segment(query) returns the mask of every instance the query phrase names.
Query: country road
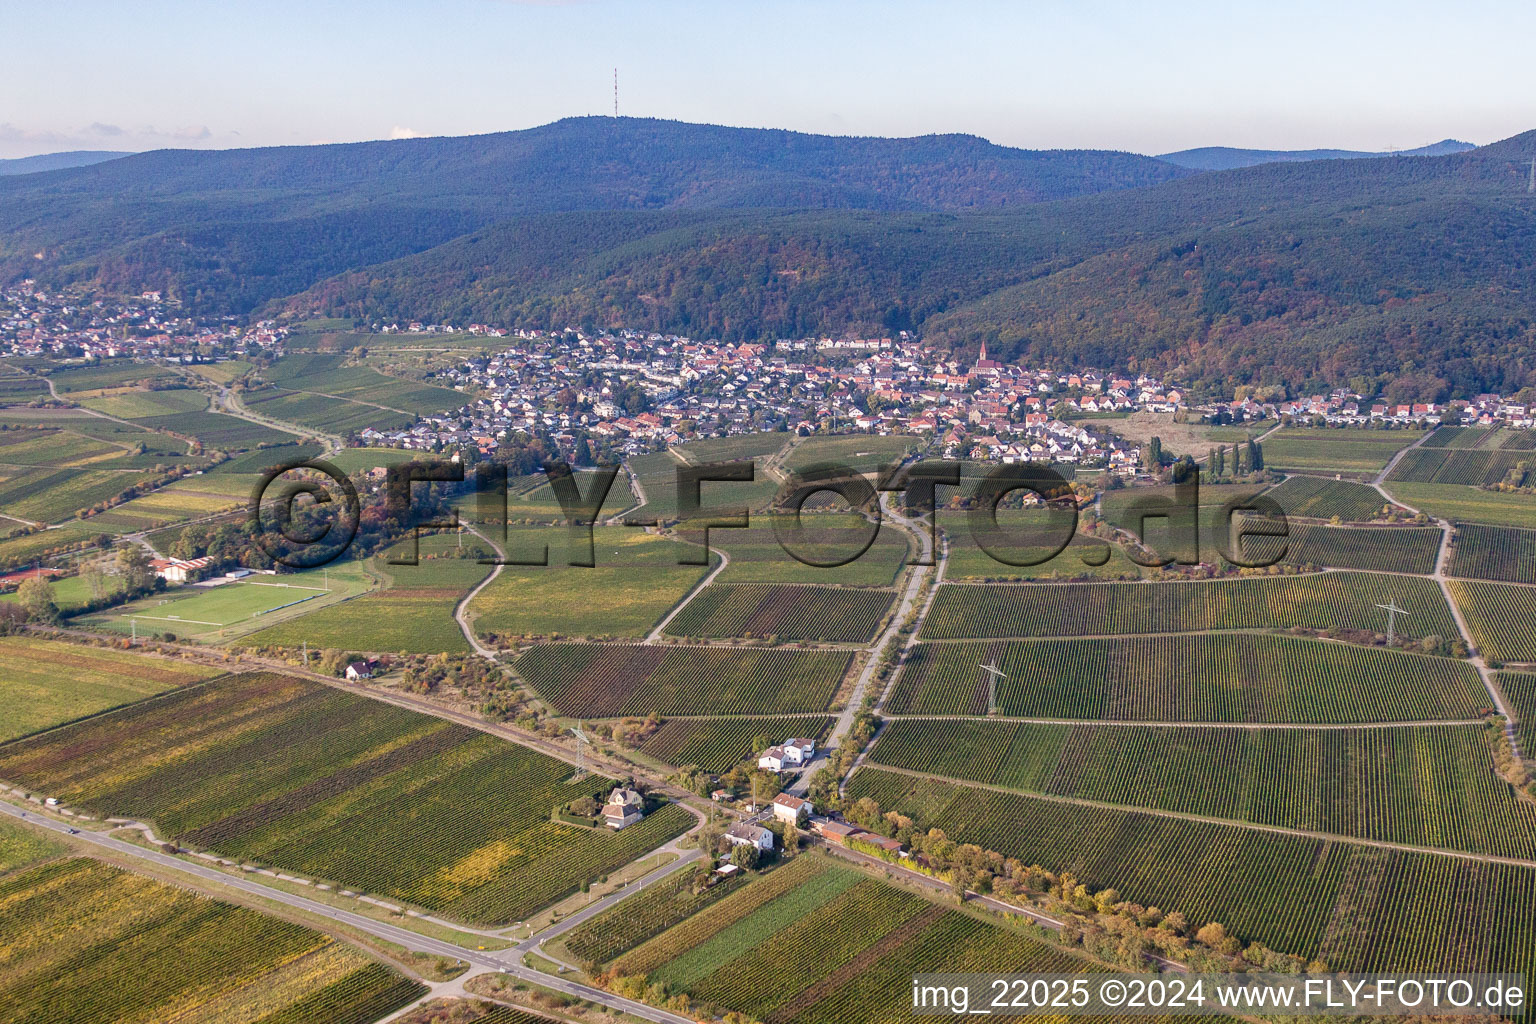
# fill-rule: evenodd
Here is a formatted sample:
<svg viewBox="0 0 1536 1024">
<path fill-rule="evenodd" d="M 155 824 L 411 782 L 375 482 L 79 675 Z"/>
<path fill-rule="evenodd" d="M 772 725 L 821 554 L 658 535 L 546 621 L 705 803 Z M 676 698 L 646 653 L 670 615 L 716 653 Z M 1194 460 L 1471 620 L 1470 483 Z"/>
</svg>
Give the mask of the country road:
<svg viewBox="0 0 1536 1024">
<path fill-rule="evenodd" d="M 268 900 L 335 922 L 413 951 L 458 959 L 470 964 L 472 968 L 502 972 L 526 982 L 599 1004 L 660 1024 L 696 1024 L 687 1018 L 523 966 L 521 949 L 490 951 L 472 949 L 383 922 L 200 865 L 93 832 L 79 830 L 72 838 L 113 852 Z M 0 800 L 0 813 L 61 834 L 69 834 L 71 827 L 21 808 L 6 800 Z"/>
</svg>

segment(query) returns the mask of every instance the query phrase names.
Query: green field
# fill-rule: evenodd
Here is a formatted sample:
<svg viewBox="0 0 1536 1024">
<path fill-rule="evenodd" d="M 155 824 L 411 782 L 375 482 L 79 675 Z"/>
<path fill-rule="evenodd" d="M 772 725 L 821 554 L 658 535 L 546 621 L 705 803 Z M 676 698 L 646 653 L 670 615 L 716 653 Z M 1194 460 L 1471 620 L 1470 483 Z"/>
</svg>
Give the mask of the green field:
<svg viewBox="0 0 1536 1024">
<path fill-rule="evenodd" d="M 1391 842 L 1526 859 L 1536 854 L 1536 806 L 1494 773 L 1488 729 L 1484 724 L 1324 730 L 1310 729 L 1048 724 L 903 720 L 888 725 L 869 757 L 875 764 L 1039 794 Z"/>
<path fill-rule="evenodd" d="M 124 358 L 103 360 L 95 364 L 75 367 L 62 367 L 52 370 L 48 375 L 61 393 L 79 392 L 144 385 L 154 382 L 165 382 L 178 378 L 177 372 L 169 368 Z"/>
<path fill-rule="evenodd" d="M 801 517 L 801 529 L 796 529 L 792 520 L 767 514 L 751 516 L 749 528 L 711 530 L 710 545 L 726 552 L 730 562 L 717 578 L 718 583 L 786 584 L 790 583 L 835 584 L 884 587 L 892 585 L 909 552 L 906 535 L 886 522 L 869 542 L 869 524 L 860 517 L 830 513 L 806 514 Z M 848 559 L 863 548 L 862 553 L 837 567 L 824 564 Z M 775 528 L 784 530 L 786 540 L 782 544 Z"/>
<path fill-rule="evenodd" d="M 341 561 L 325 568 L 273 576 L 258 574 L 214 587 L 181 586 L 81 618 L 79 624 L 124 633 L 132 632 L 136 621 L 139 634 L 173 633 L 176 637 L 210 643 L 224 642 L 363 592 L 369 584 L 362 567 L 356 562 Z"/>
<path fill-rule="evenodd" d="M 988 695 L 986 675 L 978 666 L 995 663 L 1006 676 L 996 684 L 999 712 L 1016 717 L 1135 721 L 1341 723 L 1476 718 L 1489 703 L 1488 695 L 1472 665 L 1458 660 L 1319 641 L 1242 634 L 989 642 L 915 644 L 885 708 L 895 714 L 986 714 Z"/>
<path fill-rule="evenodd" d="M 686 465 L 680 458 L 664 451 L 630 458 L 627 463 L 637 479 L 638 490 L 646 496 L 645 504 L 624 516 L 626 522 L 643 523 L 655 522 L 666 523 L 678 518 L 677 471 Z M 755 512 L 768 509 L 781 484 L 761 468 L 763 459 L 756 461 L 754 480 L 750 482 L 726 481 L 701 481 L 700 486 L 700 513 L 707 516 L 713 509 L 745 508 Z"/>
<path fill-rule="evenodd" d="M 1345 521 L 1368 521 L 1381 518 L 1383 511 L 1394 507 L 1375 488 L 1362 484 L 1310 476 L 1291 476 L 1265 495 L 1277 502 L 1288 516 L 1329 519 L 1336 516 Z"/>
<path fill-rule="evenodd" d="M 640 974 L 690 996 L 710 1014 L 732 1010 L 767 1024 L 857 1022 L 882 1023 L 913 1020 L 909 1002 L 891 998 L 894 992 L 906 992 L 917 973 L 978 971 L 1006 962 L 1010 970 L 1072 974 L 1089 970 L 1088 960 L 974 915 L 935 903 L 817 854 L 802 856 L 760 878 L 694 895 L 684 889 L 648 894 L 630 917 L 621 906 L 571 934 L 570 949 L 585 960 L 611 963 L 619 974 Z"/>
<path fill-rule="evenodd" d="M 382 559 L 374 559 L 371 569 L 389 578 L 387 587 L 305 614 L 248 636 L 246 642 L 257 645 L 271 644 L 295 649 L 306 642 L 312 648 L 325 647 L 381 653 L 469 653 L 470 647 L 452 613 L 456 603 L 491 571 L 491 566 L 478 563 L 484 552 L 472 536 L 466 540 L 467 557 L 459 558 L 456 536 L 437 534 L 420 538 L 419 565 L 389 565 Z M 408 541 L 391 549 L 387 557 L 406 558 L 410 546 Z"/>
<path fill-rule="evenodd" d="M 221 670 L 200 664 L 90 646 L 19 636 L 0 637 L 0 677 L 5 680 L 6 700 L 0 708 L 0 742 L 217 675 Z"/>
<path fill-rule="evenodd" d="M 675 449 L 691 462 L 702 463 L 764 458 L 777 454 L 795 438 L 789 432 L 767 432 L 696 440 L 680 445 Z"/>
<path fill-rule="evenodd" d="M 209 409 L 208 395 L 188 387 L 154 391 L 126 391 L 84 400 L 81 405 L 117 418 L 134 420 Z"/>
<path fill-rule="evenodd" d="M 1485 450 L 1466 450 L 1451 448 L 1420 448 L 1405 454 L 1388 479 L 1393 482 L 1402 482 L 1476 486 L 1497 484 L 1506 480 L 1521 486 L 1530 486 L 1526 476 L 1533 464 L 1533 451 L 1520 448 Z M 1513 441 L 1520 439 L 1512 434 Z"/>
<path fill-rule="evenodd" d="M 78 512 L 115 498 L 128 489 L 149 479 L 151 474 L 133 471 L 36 468 L 0 472 L 0 506 L 7 514 L 38 522 L 53 523 L 73 518 Z"/>
<path fill-rule="evenodd" d="M 1450 484 L 1394 483 L 1388 488 L 1395 498 L 1422 510 L 1431 516 L 1458 522 L 1470 522 L 1526 528 L 1536 528 L 1536 502 L 1530 495 L 1483 490 L 1472 487 Z"/>
<path fill-rule="evenodd" d="M 1428 574 L 1433 573 L 1443 535 L 1438 527 L 1339 527 L 1294 523 L 1289 525 L 1285 561 L 1292 564 L 1398 573 Z M 1249 537 L 1244 543 L 1250 559 L 1257 560 L 1262 558 L 1269 540 Z"/>
<path fill-rule="evenodd" d="M 641 753 L 673 766 L 696 765 L 706 771 L 719 774 L 756 755 L 768 746 L 793 738 L 805 737 L 820 740 L 832 726 L 833 718 L 819 717 L 787 717 L 681 718 L 669 719 L 639 747 Z M 760 744 L 754 741 L 765 737 L 769 742 Z"/>
<path fill-rule="evenodd" d="M 682 647 L 603 644 L 547 644 L 531 648 L 516 661 L 517 672 L 563 715 L 579 718 L 650 715 L 802 714 L 826 711 L 853 656 L 843 651 L 713 647 Z"/>
<path fill-rule="evenodd" d="M 510 922 L 551 903 L 678 835 L 694 821 L 683 809 L 667 804 L 618 834 L 552 822 L 550 810 L 582 795 L 605 793 L 605 779 L 591 775 L 571 784 L 572 766 L 474 730 L 326 686 L 273 674 L 233 677 L 183 689 L 47 733 L 0 746 L 0 777 L 98 815 L 130 816 L 155 823 L 157 834 L 244 861 L 254 861 L 482 924 Z"/>
<path fill-rule="evenodd" d="M 8 1021 L 267 1021 L 288 1024 L 369 1024 L 427 993 L 426 987 L 320 932 L 87 859 L 71 859 L 0 879 L 0 969 L 7 981 L 0 989 L 0 1017 Z"/>
<path fill-rule="evenodd" d="M 1222 921 L 1230 934 L 1302 957 L 1322 959 L 1334 971 L 1477 970 L 1491 964 L 1528 971 L 1536 968 L 1536 936 L 1523 916 L 1506 908 L 1529 906 L 1536 893 L 1536 870 L 1520 866 L 1378 848 L 1113 808 L 1088 807 L 896 774 L 865 766 L 850 780 L 849 798 L 871 797 L 884 809 L 901 811 L 925 828 L 941 828 L 954 842 L 968 842 L 1056 871 L 1068 871 L 1092 889 L 1114 886 L 1127 900 L 1185 914 L 1191 922 Z"/>
<path fill-rule="evenodd" d="M 6 820 L 0 820 L 0 877 L 16 870 L 63 854 L 66 850 L 63 844 L 40 833 Z"/>
<path fill-rule="evenodd" d="M 1041 512 L 1000 511 L 997 523 L 1006 533 L 986 543 L 1007 561 L 1003 561 L 980 546 L 959 512 L 940 512 L 940 522 L 944 524 L 949 547 L 944 577 L 948 580 L 1011 580 L 1091 578 L 1140 578 L 1141 570 L 1118 544 L 1108 544 L 1074 532 L 1068 547 L 1054 557 L 1042 561 L 1059 542 L 1060 529 L 1046 525 Z M 1088 564 L 1106 553 L 1108 557 L 1101 566 Z M 1015 566 L 1012 562 L 1031 562 L 1036 564 Z"/>
<path fill-rule="evenodd" d="M 1195 582 L 1099 583 L 1034 585 L 942 586 L 921 631 L 929 639 L 1095 635 L 1291 627 L 1385 630 L 1385 613 L 1375 606 L 1394 600 L 1411 614 L 1398 619 L 1399 635 L 1455 637 L 1458 632 L 1438 585 L 1426 578 L 1383 576 L 1350 571 L 1292 576 L 1249 577 Z"/>
<path fill-rule="evenodd" d="M 1456 576 L 1519 583 L 1536 583 L 1536 531 L 1462 523 L 1455 530 L 1453 552 L 1448 572 Z"/>
<path fill-rule="evenodd" d="M 1302 471 L 1323 470 L 1351 473 L 1374 473 L 1385 467 L 1395 453 L 1419 440 L 1422 435 L 1419 431 L 1387 430 L 1288 428 L 1271 435 L 1262 442 L 1265 468 Z"/>
<path fill-rule="evenodd" d="M 549 545 L 549 566 L 508 566 L 468 607 L 476 630 L 480 635 L 592 637 L 643 637 L 707 572 L 706 567 L 677 564 L 688 550 L 676 542 L 629 527 L 597 527 L 594 531 L 594 569 L 568 565 L 565 528 L 513 529 L 507 547 L 510 558 L 536 557 L 542 545 Z"/>
<path fill-rule="evenodd" d="M 911 450 L 920 449 L 925 443 L 921 438 L 897 435 L 887 436 L 853 434 L 833 436 L 814 436 L 800 441 L 785 460 L 786 470 L 802 472 L 811 467 L 829 463 L 847 467 L 859 473 L 872 473 L 884 466 L 899 461 Z"/>
<path fill-rule="evenodd" d="M 1536 663 L 1536 631 L 1531 626 L 1536 620 L 1536 588 L 1510 584 L 1452 580 L 1449 587 L 1468 624 L 1476 647 L 1488 658 L 1504 662 Z"/>
<path fill-rule="evenodd" d="M 670 635 L 685 637 L 750 637 L 791 641 L 816 641 L 846 643 L 865 643 L 871 640 L 894 599 L 894 591 L 799 585 L 775 586 L 714 584 L 695 594 L 664 630 Z"/>
</svg>

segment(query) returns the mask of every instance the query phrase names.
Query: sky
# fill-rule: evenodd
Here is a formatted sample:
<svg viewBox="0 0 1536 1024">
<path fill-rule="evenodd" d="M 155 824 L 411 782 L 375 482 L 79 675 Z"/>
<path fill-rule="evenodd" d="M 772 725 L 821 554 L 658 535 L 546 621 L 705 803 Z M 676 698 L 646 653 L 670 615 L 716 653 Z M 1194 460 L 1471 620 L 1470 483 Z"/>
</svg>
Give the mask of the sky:
<svg viewBox="0 0 1536 1024">
<path fill-rule="evenodd" d="M 1021 0 L 1011 2 L 668 0 L 432 0 L 208 2 L 204 0 L 59 0 L 47 4 L 0 0 L 0 158 L 76 149 L 226 148 L 479 133 L 527 128 L 572 115 L 613 113 L 613 69 L 617 66 L 623 115 L 835 134 L 901 136 L 963 131 L 1024 148 L 1105 148 L 1152 154 L 1206 145 L 1264 148 L 1407 149 L 1451 136 L 1481 145 L 1536 127 L 1536 65 L 1529 53 L 1536 30 L 1536 6 L 1529 3 L 1299 0 L 1282 4 Z"/>
</svg>

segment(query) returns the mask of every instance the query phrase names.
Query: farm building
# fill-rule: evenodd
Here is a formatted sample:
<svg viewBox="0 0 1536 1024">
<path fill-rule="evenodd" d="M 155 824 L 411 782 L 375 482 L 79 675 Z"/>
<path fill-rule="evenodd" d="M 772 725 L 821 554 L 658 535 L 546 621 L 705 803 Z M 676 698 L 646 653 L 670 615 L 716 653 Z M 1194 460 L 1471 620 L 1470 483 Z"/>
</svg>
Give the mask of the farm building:
<svg viewBox="0 0 1536 1024">
<path fill-rule="evenodd" d="M 866 835 L 863 829 L 827 818 L 816 818 L 810 822 L 810 828 L 813 833 L 840 845 L 845 845 L 848 839 L 858 836 Z"/>
<path fill-rule="evenodd" d="M 644 813 L 644 797 L 633 789 L 621 786 L 614 789 L 609 795 L 602 812 L 603 821 L 607 826 L 616 830 L 621 829 L 642 820 Z"/>
<path fill-rule="evenodd" d="M 181 584 L 188 582 L 189 578 L 207 567 L 213 560 L 206 556 L 190 560 L 174 559 L 151 559 L 150 566 L 157 575 L 168 583 Z"/>
<path fill-rule="evenodd" d="M 345 678 L 349 680 L 369 679 L 373 675 L 376 665 L 372 660 L 349 663 L 345 670 Z"/>
<path fill-rule="evenodd" d="M 783 744 L 770 747 L 759 756 L 758 767 L 776 772 L 798 768 L 808 762 L 814 753 L 814 740 L 792 739 Z"/>
<path fill-rule="evenodd" d="M 772 851 L 774 847 L 774 835 L 770 830 L 750 823 L 737 823 L 729 828 L 724 834 L 725 839 L 733 846 L 751 845 L 764 852 Z"/>
</svg>

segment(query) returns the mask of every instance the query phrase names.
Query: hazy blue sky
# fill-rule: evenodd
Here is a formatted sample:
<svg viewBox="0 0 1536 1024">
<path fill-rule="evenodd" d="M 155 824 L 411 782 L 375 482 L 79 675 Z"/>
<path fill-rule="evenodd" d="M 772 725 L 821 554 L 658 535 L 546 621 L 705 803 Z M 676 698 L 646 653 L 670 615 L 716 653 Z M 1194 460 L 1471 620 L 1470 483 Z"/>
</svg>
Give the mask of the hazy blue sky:
<svg viewBox="0 0 1536 1024">
<path fill-rule="evenodd" d="M 1214 144 L 1274 148 L 1408 148 L 1450 136 L 1482 144 L 1536 127 L 1536 4 L 1509 2 L 1135 3 L 1094 0 L 1067 2 L 802 2 L 590 0 L 586 2 L 266 0 L 244 3 L 215 0 L 58 0 L 49 4 L 0 0 L 0 157 L 76 148 L 222 147 L 362 140 L 408 134 L 467 134 L 529 127 L 569 115 L 612 112 L 612 67 L 619 66 L 622 114 L 843 134 L 907 135 L 959 131 L 1029 148 L 1094 147 L 1153 152 Z"/>
</svg>

